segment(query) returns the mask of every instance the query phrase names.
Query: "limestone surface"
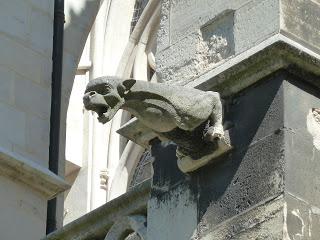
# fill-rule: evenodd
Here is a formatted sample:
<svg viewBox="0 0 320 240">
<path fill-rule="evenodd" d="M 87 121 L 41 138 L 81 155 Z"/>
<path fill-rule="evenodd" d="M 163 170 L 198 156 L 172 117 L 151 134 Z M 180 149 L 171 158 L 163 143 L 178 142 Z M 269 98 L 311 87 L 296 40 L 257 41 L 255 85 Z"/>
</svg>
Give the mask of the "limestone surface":
<svg viewBox="0 0 320 240">
<path fill-rule="evenodd" d="M 139 119 L 143 125 L 155 132 L 162 140 L 170 140 L 174 142 L 178 145 L 177 153 L 178 159 L 184 163 L 179 165 L 181 170 L 186 172 L 195 170 L 205 164 L 212 158 L 216 157 L 217 154 L 212 155 L 217 149 L 220 155 L 230 148 L 227 145 L 224 141 L 224 133 L 222 123 L 222 106 L 219 93 L 209 91 L 207 92 L 191 88 L 176 86 L 170 86 L 166 84 L 145 82 L 132 79 L 122 79 L 115 77 L 101 77 L 90 82 L 87 87 L 83 100 L 86 109 L 94 111 L 98 114 L 98 120 L 103 123 L 109 122 L 120 108 L 128 111 Z"/>
</svg>

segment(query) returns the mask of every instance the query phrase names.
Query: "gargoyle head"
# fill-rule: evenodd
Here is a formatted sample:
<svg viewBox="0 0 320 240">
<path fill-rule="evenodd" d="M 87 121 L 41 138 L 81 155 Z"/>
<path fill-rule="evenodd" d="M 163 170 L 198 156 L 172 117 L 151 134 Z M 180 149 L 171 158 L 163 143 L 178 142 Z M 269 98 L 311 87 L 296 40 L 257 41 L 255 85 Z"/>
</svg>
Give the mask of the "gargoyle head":
<svg viewBox="0 0 320 240">
<path fill-rule="evenodd" d="M 92 110 L 98 114 L 98 119 L 101 123 L 105 123 L 111 120 L 119 109 L 122 107 L 125 102 L 125 95 L 135 83 L 135 80 L 132 79 L 124 80 L 117 77 L 100 77 L 89 82 L 86 89 L 83 99 L 84 106 L 88 110 Z"/>
</svg>

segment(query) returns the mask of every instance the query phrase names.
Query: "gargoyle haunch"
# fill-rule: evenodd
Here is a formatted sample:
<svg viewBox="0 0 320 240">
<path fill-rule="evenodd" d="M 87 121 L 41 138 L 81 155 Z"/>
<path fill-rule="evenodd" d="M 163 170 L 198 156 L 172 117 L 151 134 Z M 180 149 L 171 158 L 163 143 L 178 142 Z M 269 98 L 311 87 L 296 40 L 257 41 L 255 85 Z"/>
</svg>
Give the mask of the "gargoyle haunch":
<svg viewBox="0 0 320 240">
<path fill-rule="evenodd" d="M 211 159 L 220 155 L 231 147 L 224 142 L 224 132 L 222 122 L 222 106 L 219 93 L 208 91 L 207 92 L 191 88 L 180 86 L 175 86 L 162 83 L 153 83 L 131 79 L 122 79 L 115 77 L 102 77 L 91 81 L 88 83 L 83 99 L 84 105 L 87 110 L 92 110 L 98 114 L 98 120 L 103 123 L 109 122 L 120 108 L 128 111 L 136 117 L 144 125 L 156 133 L 160 139 L 167 139 L 176 143 L 178 147 L 177 149 L 178 165 L 183 172 L 190 172 L 206 164 Z"/>
</svg>

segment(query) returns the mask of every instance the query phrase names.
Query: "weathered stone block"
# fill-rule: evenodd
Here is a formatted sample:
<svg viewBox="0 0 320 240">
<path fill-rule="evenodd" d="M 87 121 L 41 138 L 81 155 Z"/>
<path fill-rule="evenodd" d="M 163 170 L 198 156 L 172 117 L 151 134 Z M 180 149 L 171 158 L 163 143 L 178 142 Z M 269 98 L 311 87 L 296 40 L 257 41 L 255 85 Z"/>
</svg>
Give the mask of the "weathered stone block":
<svg viewBox="0 0 320 240">
<path fill-rule="evenodd" d="M 30 4 L 26 1 L 14 0 L 9 1 L 1 1 L 0 6 L 0 32 L 4 33 L 11 37 L 19 39 L 21 41 L 27 42 L 29 39 L 29 33 L 30 27 L 29 22 L 29 18 L 31 11 Z"/>
<path fill-rule="evenodd" d="M 0 45 L 7 46 L 1 49 L 3 50 L 2 54 L 6 57 L 0 59 L 0 64 L 5 66 L 21 75 L 28 79 L 37 83 L 42 84 L 46 81 L 49 81 L 43 76 L 48 76 L 48 74 L 52 74 L 44 71 L 44 65 L 46 66 L 46 70 L 48 70 L 52 64 L 50 58 L 46 58 L 33 51 L 32 49 L 28 48 L 9 38 L 1 34 L 0 39 Z"/>
<path fill-rule="evenodd" d="M 30 188 L 18 184 L 0 175 L 0 186 L 1 202 L 2 202 L 0 210 L 3 217 L 0 224 L 1 238 L 4 239 L 18 239 L 22 237 L 30 239 L 39 239 L 45 235 L 45 224 L 47 200 L 38 194 Z"/>
<path fill-rule="evenodd" d="M 279 0 L 256 0 L 248 2 L 235 11 L 235 23 L 234 27 L 235 43 L 235 49 L 236 55 L 251 48 L 255 46 L 264 40 L 278 33 L 280 24 L 279 15 L 280 15 L 279 4 Z"/>
<path fill-rule="evenodd" d="M 278 197 L 280 198 L 273 199 L 254 208 L 248 210 L 227 221 L 226 221 L 219 225 L 213 226 L 210 228 L 206 226 L 206 222 L 204 219 L 200 224 L 196 236 L 191 239 L 212 240 L 238 240 L 261 239 L 267 239 L 278 240 L 283 239 L 283 228 L 284 202 L 283 196 Z"/>
<path fill-rule="evenodd" d="M 319 189 L 320 149 L 315 143 L 314 131 L 320 132 L 320 107 L 318 59 L 319 47 L 319 22 L 320 4 L 319 0 L 306 1 L 298 0 L 254 0 L 242 1 L 174 0 L 166 9 L 166 15 L 162 20 L 170 30 L 163 32 L 160 41 L 164 40 L 166 47 L 160 48 L 157 54 L 157 67 L 161 80 L 208 90 L 220 90 L 226 98 L 225 105 L 225 116 L 232 145 L 235 147 L 232 153 L 221 158 L 221 162 L 200 169 L 184 178 L 171 172 L 162 179 L 162 189 L 155 186 L 153 198 L 166 199 L 166 204 L 171 206 L 179 201 L 175 194 L 188 194 L 198 210 L 197 226 L 193 239 L 319 239 L 319 204 L 320 194 Z M 310 117 L 316 119 L 310 131 Z M 155 169 L 155 176 L 157 180 L 157 171 L 169 171 Z M 157 165 L 167 169 L 170 165 Z M 159 205 L 157 211 L 161 211 L 163 205 Z M 172 187 L 168 182 L 174 183 Z M 169 209 L 174 212 L 174 208 Z"/>
<path fill-rule="evenodd" d="M 294 195 L 287 193 L 284 198 L 285 199 L 284 212 L 284 229 L 283 227 L 284 233 L 284 239 L 296 239 L 311 240 L 315 240 L 319 238 L 320 234 L 319 223 L 320 225 L 320 208 L 316 207 L 300 198 Z"/>
<path fill-rule="evenodd" d="M 158 141 L 154 141 L 152 147 L 153 166 L 156 170 L 154 174 L 150 199 L 148 205 L 148 239 L 159 239 L 160 235 L 162 240 L 181 239 L 190 239 L 197 226 L 197 220 L 198 216 L 196 194 L 194 191 L 196 188 L 192 187 L 191 178 L 180 171 L 177 165 L 177 157 L 175 156 L 176 146 L 173 144 L 165 144 Z"/>
<path fill-rule="evenodd" d="M 169 47 L 166 40 L 166 48 L 159 48 L 157 54 L 157 70 L 162 81 L 173 81 L 177 83 L 185 84 L 195 79 L 199 76 L 212 69 L 216 68 L 222 64 L 226 64 L 234 57 L 243 54 L 251 54 L 250 51 L 258 46 L 266 43 L 276 37 L 288 37 L 288 41 L 293 40 L 302 44 L 308 48 L 319 52 L 317 45 L 318 40 L 319 22 L 320 3 L 313 1 L 304 1 L 296 0 L 292 1 L 282 0 L 275 0 L 227 1 L 213 1 L 203 0 L 197 1 L 193 0 L 185 1 L 171 1 L 168 20 L 168 14 L 163 17 L 161 21 L 167 26 L 169 25 L 169 30 L 162 33 L 158 45 L 162 43 L 161 39 L 170 39 Z M 211 44 L 204 44 L 204 48 L 208 54 L 212 59 L 216 59 L 215 52 L 228 43 L 227 36 L 233 36 L 234 41 L 232 54 L 220 54 L 219 61 L 215 60 L 215 64 L 208 64 L 206 57 L 195 57 L 194 51 L 199 52 L 199 42 L 202 43 L 202 37 L 201 30 L 210 23 L 215 24 L 219 22 L 227 12 L 234 12 L 234 18 L 233 24 L 229 26 L 223 31 L 226 36 L 219 34 L 222 40 Z M 175 56 L 175 63 L 167 60 L 171 56 Z M 186 54 L 178 54 L 179 49 L 184 49 Z M 190 53 L 193 57 L 184 57 Z M 221 51 L 231 51 L 226 48 Z"/>
<path fill-rule="evenodd" d="M 200 32 L 200 36 L 197 48 L 197 57 L 199 62 L 197 68 L 198 72 L 203 72 L 207 69 L 210 69 L 221 61 L 225 60 L 233 55 L 235 51 L 234 36 L 233 28 L 234 24 L 234 11 L 228 11 L 218 16 L 213 20 L 201 27 Z"/>
<path fill-rule="evenodd" d="M 45 120 L 41 119 L 38 117 L 32 114 L 28 114 L 26 120 L 26 138 L 28 139 L 32 139 L 32 141 L 27 141 L 26 146 L 26 150 L 31 154 L 37 157 L 37 159 L 39 159 L 42 161 L 38 163 L 43 166 L 47 166 L 48 164 L 49 150 L 49 141 L 50 127 L 50 123 L 47 119 Z"/>
<path fill-rule="evenodd" d="M 307 0 L 281 0 L 280 3 L 281 13 L 280 17 L 281 29 L 281 33 L 288 36 L 298 42 L 300 42 L 304 45 L 306 45 L 319 53 L 320 52 L 320 48 L 319 44 L 320 40 L 319 30 L 320 22 L 320 2 L 316 0 L 315 1 L 311 0 L 305 1 Z"/>
<path fill-rule="evenodd" d="M 53 17 L 54 13 L 54 1 L 40 0 L 28 0 L 32 6 L 32 7 L 40 10 L 52 17 Z"/>
<path fill-rule="evenodd" d="M 18 75 L 16 75 L 14 94 L 15 98 L 15 106 L 20 109 L 26 112 L 30 112 L 44 119 L 49 119 L 50 115 L 50 105 L 51 93 L 50 89 L 43 87 L 28 80 Z"/>
<path fill-rule="evenodd" d="M 217 1 L 205 0 L 176 0 L 172 2 L 170 8 L 170 33 L 171 43 L 175 43 L 179 41 L 186 36 L 193 32 L 197 32 L 202 26 L 211 21 L 215 19 L 220 15 L 223 15 L 226 11 L 230 11 L 238 9 L 249 1 L 244 0 L 230 1 L 225 1 L 221 0 Z"/>
<path fill-rule="evenodd" d="M 284 217 L 284 236 L 288 239 L 300 239 L 309 240 L 312 235 L 311 228 L 312 221 L 311 216 L 311 209 L 306 202 L 302 201 L 290 194 L 285 194 Z"/>
<path fill-rule="evenodd" d="M 313 108 L 320 108 L 320 95 L 318 89 L 303 83 L 301 78 L 296 77 L 291 75 L 286 78 L 291 81 L 285 81 L 284 86 L 285 90 L 284 101 L 286 108 L 284 109 L 286 118 L 285 119 L 285 126 L 290 129 L 292 129 L 295 134 L 299 134 L 308 139 L 312 139 L 312 135 L 309 133 L 308 126 L 308 117 Z"/>
<path fill-rule="evenodd" d="M 181 186 L 177 186 L 176 188 L 169 192 L 160 196 L 154 197 L 156 196 L 151 197 L 148 204 L 148 239 L 155 240 L 161 238 L 162 240 L 183 239 L 190 239 L 194 232 L 197 227 L 197 206 L 195 200 L 191 197 L 189 197 L 193 195 L 188 187 Z"/>
<path fill-rule="evenodd" d="M 0 74 L 1 78 L 0 83 L 0 101 L 9 105 L 14 103 L 14 83 L 15 73 L 12 71 L 8 69 L 1 66 L 0 67 Z"/>
<path fill-rule="evenodd" d="M 158 52 L 164 49 L 170 45 L 170 7 L 171 1 L 169 0 L 163 0 L 161 6 L 161 17 L 158 31 L 157 38 L 157 50 Z"/>
<path fill-rule="evenodd" d="M 320 165 L 319 159 L 320 159 L 320 151 L 314 148 L 311 140 L 307 139 L 300 135 L 293 132 L 287 132 L 286 137 L 286 177 L 286 187 L 287 191 L 304 200 L 320 208 L 320 204 L 319 200 L 320 196 L 320 190 L 318 186 L 320 185 L 320 179 L 319 175 Z"/>
<path fill-rule="evenodd" d="M 22 146 L 25 146 L 26 140 L 26 131 L 25 127 L 26 119 L 26 115 L 25 113 L 7 105 L 0 103 L 0 121 L 5 124 L 0 125 L 0 134 L 1 138 L 5 140 L 6 139 L 13 143 L 18 144 Z"/>
<path fill-rule="evenodd" d="M 215 165 L 201 169 L 196 173 L 199 178 L 199 213 L 211 227 L 237 215 L 246 210 L 272 197 L 276 197 L 282 194 L 284 187 L 284 158 L 283 149 L 284 133 L 278 133 L 257 142 L 247 149 L 243 150 L 240 149 L 232 154 L 228 160 L 222 159 L 220 164 Z"/>
<path fill-rule="evenodd" d="M 12 153 L 17 155 L 20 156 L 21 156 L 30 161 L 38 167 L 41 167 L 39 166 L 46 168 L 48 167 L 48 161 L 47 163 L 48 157 L 47 155 L 45 158 L 40 158 L 36 153 L 32 152 L 29 151 L 26 147 L 27 146 L 22 146 L 18 144 L 13 144 L 12 147 Z"/>
<path fill-rule="evenodd" d="M 42 54 L 43 54 L 49 58 L 51 58 L 52 53 L 53 41 L 53 18 L 49 16 L 41 11 L 34 9 L 33 9 L 31 13 L 30 20 L 30 35 L 32 36 L 31 40 L 32 48 L 36 51 Z"/>
<path fill-rule="evenodd" d="M 157 52 L 156 62 L 157 70 L 158 75 L 161 81 L 167 81 L 176 80 L 184 78 L 192 78 L 198 74 L 197 67 L 199 62 L 197 58 L 197 51 L 196 47 L 198 43 L 199 35 L 198 33 L 194 33 L 184 38 L 178 43 L 174 44 L 160 52 Z"/>
<path fill-rule="evenodd" d="M 320 193 L 317 186 L 320 185 L 318 174 L 320 167 L 319 163 L 320 153 L 313 144 L 312 135 L 308 133 L 307 118 L 311 108 L 319 106 L 318 90 L 308 85 L 303 78 L 293 75 L 285 70 L 281 70 L 265 78 L 256 84 L 225 100 L 225 119 L 228 123 L 230 139 L 234 149 L 228 156 L 221 157 L 220 161 L 200 169 L 185 177 L 174 171 L 176 166 L 169 165 L 170 151 L 162 151 L 154 152 L 158 158 L 154 165 L 155 173 L 152 199 L 153 203 L 149 208 L 156 206 L 158 212 L 165 211 L 172 213 L 181 211 L 169 206 L 180 203 L 177 196 L 188 194 L 192 208 L 197 208 L 197 228 L 194 233 L 193 239 L 255 239 L 259 237 L 263 239 L 284 239 L 288 236 L 292 239 L 316 239 L 320 236 L 313 223 L 319 223 L 319 203 Z M 299 207 L 291 198 L 293 197 L 302 202 Z"/>
<path fill-rule="evenodd" d="M 232 97 L 225 102 L 229 105 L 225 114 L 225 122 L 230 122 L 233 127 L 229 131 L 230 138 L 232 143 L 237 149 L 245 147 L 262 139 L 272 134 L 280 129 L 284 127 L 283 110 L 283 91 L 282 82 L 284 77 L 281 72 L 267 77 L 256 86 L 248 89 Z M 246 106 L 253 106 L 251 107 L 244 107 Z"/>
<path fill-rule="evenodd" d="M 152 144 L 152 149 L 151 153 L 153 158 L 152 163 L 153 161 L 153 167 L 159 171 L 154 172 L 153 178 L 152 185 L 155 189 L 159 189 L 159 193 L 168 191 L 169 189 L 190 179 L 187 175 L 183 174 L 178 168 L 177 164 L 176 149 L 176 145 L 172 143 L 163 143 L 158 140 L 154 140 Z"/>
<path fill-rule="evenodd" d="M 168 33 L 170 40 L 170 46 L 164 50 L 158 49 L 157 56 L 157 67 L 160 78 L 164 81 L 180 81 L 184 83 L 227 61 L 232 55 L 237 55 L 261 42 L 269 37 L 278 33 L 280 24 L 279 15 L 279 0 L 249 1 L 215 1 L 214 3 L 206 0 L 198 1 L 190 0 L 186 3 L 185 1 L 173 1 L 170 6 L 170 22 L 165 15 L 162 19 L 163 24 L 171 24 Z M 163 32 L 160 40 L 165 38 Z M 182 48 L 184 50 L 182 55 L 181 53 Z M 169 61 L 170 58 L 175 61 Z"/>
</svg>

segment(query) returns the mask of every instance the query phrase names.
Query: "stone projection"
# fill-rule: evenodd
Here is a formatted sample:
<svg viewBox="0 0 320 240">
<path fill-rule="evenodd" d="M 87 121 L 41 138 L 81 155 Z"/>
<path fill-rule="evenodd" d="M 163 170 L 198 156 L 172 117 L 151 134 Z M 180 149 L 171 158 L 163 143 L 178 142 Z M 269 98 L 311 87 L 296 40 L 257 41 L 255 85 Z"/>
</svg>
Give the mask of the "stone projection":
<svg viewBox="0 0 320 240">
<path fill-rule="evenodd" d="M 87 86 L 83 100 L 86 109 L 94 111 L 98 114 L 98 119 L 101 123 L 105 123 L 111 120 L 119 109 L 123 109 L 128 111 L 135 116 L 144 126 L 152 131 L 162 140 L 167 140 L 175 142 L 178 147 L 176 153 L 180 170 L 187 172 L 193 171 L 206 164 L 210 161 L 231 149 L 224 136 L 222 121 L 222 106 L 219 93 L 210 91 L 207 92 L 191 88 L 158 83 L 154 83 L 139 81 L 132 79 L 122 79 L 115 77 L 101 77 L 90 82 Z"/>
</svg>

